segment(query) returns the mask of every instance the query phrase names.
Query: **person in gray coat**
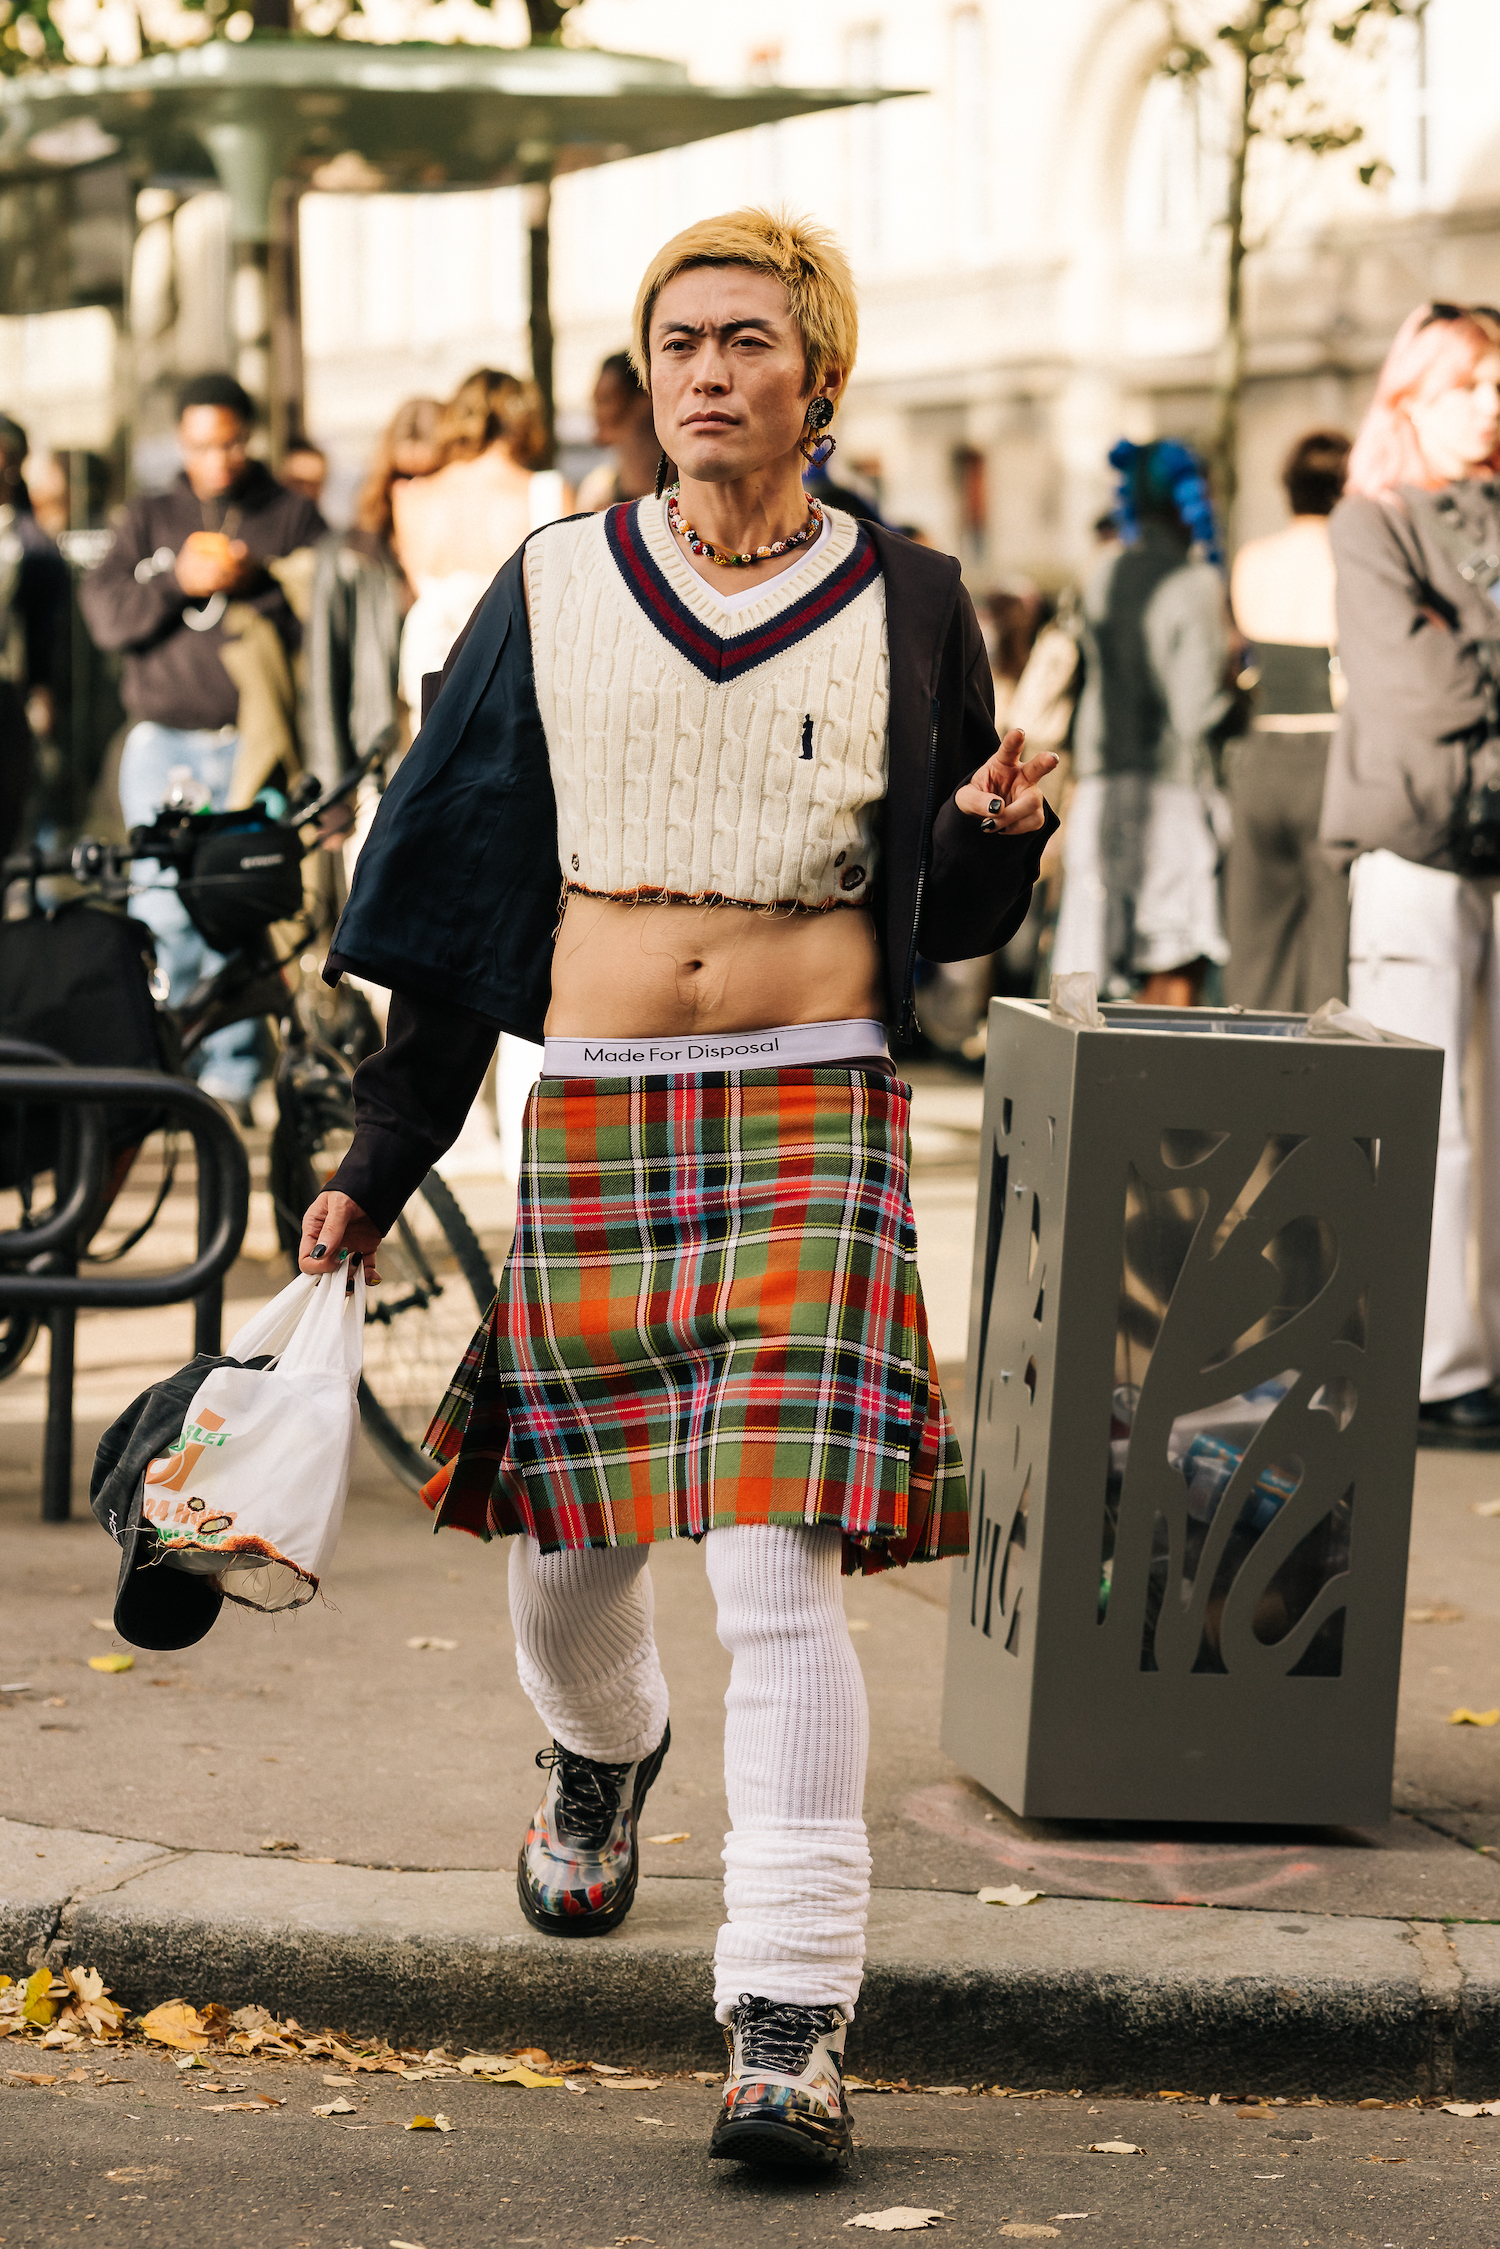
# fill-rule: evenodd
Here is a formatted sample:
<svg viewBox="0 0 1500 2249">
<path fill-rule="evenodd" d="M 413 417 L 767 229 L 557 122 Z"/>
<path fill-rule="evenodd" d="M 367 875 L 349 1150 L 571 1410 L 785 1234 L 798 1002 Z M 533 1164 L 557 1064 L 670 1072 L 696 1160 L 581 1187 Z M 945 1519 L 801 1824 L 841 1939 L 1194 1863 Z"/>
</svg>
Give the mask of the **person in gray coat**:
<svg viewBox="0 0 1500 2249">
<path fill-rule="evenodd" d="M 1500 1447 L 1500 1099 L 1500 977 L 1496 976 L 1494 883 L 1454 872 L 1450 833 L 1471 750 L 1500 734 L 1500 610 L 1484 586 L 1500 565 L 1500 312 L 1441 303 L 1418 307 L 1396 336 L 1350 458 L 1346 493 L 1329 524 L 1337 573 L 1338 646 L 1348 694 L 1330 756 L 1320 835 L 1335 864 L 1352 865 L 1349 1004 L 1381 1028 L 1443 1045 L 1445 1057 L 1421 1388 L 1420 1441 L 1440 1445 Z M 1470 1041 L 1479 1036 L 1485 1060 L 1477 1115 L 1468 1114 Z M 1478 1227 L 1478 1298 L 1469 1275 L 1469 1244 Z"/>
</svg>

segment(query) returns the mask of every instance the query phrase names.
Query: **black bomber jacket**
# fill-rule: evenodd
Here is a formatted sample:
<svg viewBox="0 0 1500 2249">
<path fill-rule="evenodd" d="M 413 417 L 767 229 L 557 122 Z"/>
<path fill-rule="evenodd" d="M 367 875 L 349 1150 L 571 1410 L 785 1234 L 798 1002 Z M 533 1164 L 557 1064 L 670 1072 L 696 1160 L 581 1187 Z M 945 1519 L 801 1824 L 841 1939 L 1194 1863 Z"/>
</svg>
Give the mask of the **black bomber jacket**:
<svg viewBox="0 0 1500 2249">
<path fill-rule="evenodd" d="M 386 1045 L 355 1074 L 356 1140 L 331 1183 L 386 1227 L 460 1129 L 502 1031 L 541 1041 L 562 881 L 548 753 L 535 688 L 520 550 L 501 570 L 454 648 L 422 730 L 388 789 L 363 850 L 323 974 L 333 984 L 348 970 L 393 990 Z M 1022 924 L 1054 817 L 1025 837 L 994 836 L 956 808 L 954 794 L 997 748 L 992 677 L 980 629 L 956 561 L 868 522 L 885 583 L 889 663 L 888 778 L 874 912 L 885 962 L 889 1021 L 901 1036 L 913 1029 L 916 955 L 943 962 L 996 951 Z"/>
</svg>

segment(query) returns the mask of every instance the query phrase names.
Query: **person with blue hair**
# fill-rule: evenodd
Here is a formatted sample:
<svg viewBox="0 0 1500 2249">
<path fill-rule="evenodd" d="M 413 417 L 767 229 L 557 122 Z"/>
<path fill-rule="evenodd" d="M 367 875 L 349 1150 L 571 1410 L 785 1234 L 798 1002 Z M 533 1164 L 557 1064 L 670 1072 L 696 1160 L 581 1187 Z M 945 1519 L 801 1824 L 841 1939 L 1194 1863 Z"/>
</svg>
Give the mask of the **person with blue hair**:
<svg viewBox="0 0 1500 2249">
<path fill-rule="evenodd" d="M 1189 447 L 1171 439 L 1140 445 L 1122 439 L 1108 456 L 1120 482 L 1114 511 L 1121 541 L 1099 564 L 1085 592 L 1082 621 L 1083 681 L 1074 729 L 1074 788 L 1065 843 L 1065 885 L 1053 953 L 1054 972 L 1093 971 L 1102 995 L 1181 1007 L 1198 1002 L 1208 964 L 1228 959 L 1219 899 L 1219 866 L 1227 840 L 1227 812 L 1216 774 L 1212 735 L 1229 711 L 1228 672 L 1231 642 L 1217 525 L 1203 463 Z"/>
</svg>

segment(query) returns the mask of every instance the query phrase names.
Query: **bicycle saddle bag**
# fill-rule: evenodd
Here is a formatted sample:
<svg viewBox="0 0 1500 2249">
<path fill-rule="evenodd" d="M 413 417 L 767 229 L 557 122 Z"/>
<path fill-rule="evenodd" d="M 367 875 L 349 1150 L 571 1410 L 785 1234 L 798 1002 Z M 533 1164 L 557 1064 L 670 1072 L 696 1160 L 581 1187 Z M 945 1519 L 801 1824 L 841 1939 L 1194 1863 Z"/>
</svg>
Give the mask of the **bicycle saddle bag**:
<svg viewBox="0 0 1500 2249">
<path fill-rule="evenodd" d="M 154 829 L 134 831 L 130 841 L 145 855 L 158 840 L 162 858 L 179 867 L 179 895 L 195 929 L 216 951 L 227 954 L 253 942 L 276 922 L 292 919 L 302 911 L 301 843 L 296 831 L 271 820 L 259 806 L 239 811 L 190 815 L 175 821 L 169 813 Z"/>
<path fill-rule="evenodd" d="M 78 1065 L 163 1071 L 171 1067 L 170 1030 L 150 991 L 156 944 L 151 929 L 116 910 L 81 899 L 24 919 L 0 922 L 0 1034 L 48 1047 Z M 0 1105 L 0 1187 L 10 1188 L 54 1168 L 61 1114 L 57 1107 Z M 124 1108 L 108 1112 L 109 1140 L 115 1150 L 138 1144 L 161 1120 L 155 1113 Z"/>
</svg>

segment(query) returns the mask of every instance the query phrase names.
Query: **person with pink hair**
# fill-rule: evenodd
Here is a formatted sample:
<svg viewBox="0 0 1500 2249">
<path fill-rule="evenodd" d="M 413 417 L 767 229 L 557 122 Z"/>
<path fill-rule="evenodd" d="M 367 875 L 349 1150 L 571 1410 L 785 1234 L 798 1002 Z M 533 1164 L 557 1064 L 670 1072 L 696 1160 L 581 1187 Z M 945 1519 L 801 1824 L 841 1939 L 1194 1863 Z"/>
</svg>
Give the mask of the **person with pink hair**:
<svg viewBox="0 0 1500 2249">
<path fill-rule="evenodd" d="M 1500 1058 L 1500 990 L 1494 881 L 1479 871 L 1491 856 L 1500 874 L 1498 824 L 1465 825 L 1481 802 L 1469 786 L 1500 733 L 1500 310 L 1436 302 L 1414 310 L 1395 337 L 1350 457 L 1345 497 L 1331 518 L 1340 660 L 1348 692 L 1330 759 L 1320 832 L 1334 862 L 1351 866 L 1350 1006 L 1382 1028 L 1443 1045 L 1445 1057 L 1421 1387 L 1420 1442 L 1432 1445 L 1500 1448 Z M 1467 1114 L 1467 1050 L 1477 1034 L 1485 1057 L 1478 1116 Z M 1478 1223 L 1477 1299 L 1470 1280 L 1468 1246 Z"/>
</svg>

